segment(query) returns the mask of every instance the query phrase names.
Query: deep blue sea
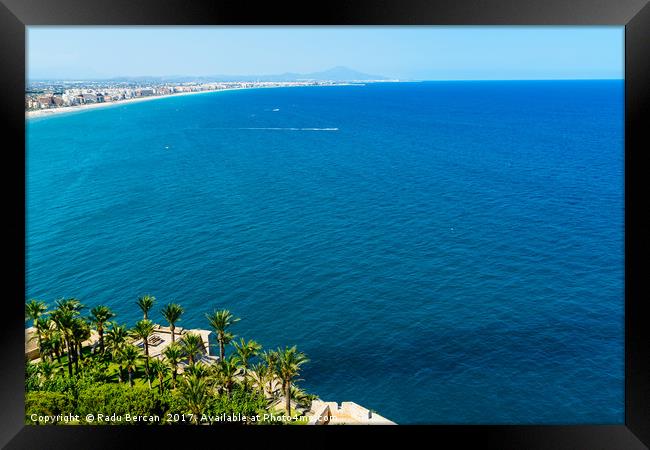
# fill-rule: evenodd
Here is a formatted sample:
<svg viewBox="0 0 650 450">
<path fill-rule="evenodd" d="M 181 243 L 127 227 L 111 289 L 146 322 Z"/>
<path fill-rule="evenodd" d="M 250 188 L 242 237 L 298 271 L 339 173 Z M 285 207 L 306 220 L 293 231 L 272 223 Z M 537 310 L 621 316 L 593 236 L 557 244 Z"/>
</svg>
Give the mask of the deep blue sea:
<svg viewBox="0 0 650 450">
<path fill-rule="evenodd" d="M 304 369 L 302 387 L 328 401 L 354 401 L 400 423 L 624 423 L 624 210 L 623 81 L 462 82 L 382 83 L 362 86 L 304 87 L 231 91 L 158 99 L 27 121 L 26 180 L 27 298 L 54 299 L 75 296 L 87 305 L 108 304 L 127 325 L 141 318 L 135 299 L 151 292 L 160 304 L 179 301 L 187 310 L 179 326 L 208 328 L 204 313 L 226 307 L 243 319 L 232 330 L 269 348 L 295 344 L 312 359 Z M 157 309 L 152 319 L 164 322 Z"/>
</svg>

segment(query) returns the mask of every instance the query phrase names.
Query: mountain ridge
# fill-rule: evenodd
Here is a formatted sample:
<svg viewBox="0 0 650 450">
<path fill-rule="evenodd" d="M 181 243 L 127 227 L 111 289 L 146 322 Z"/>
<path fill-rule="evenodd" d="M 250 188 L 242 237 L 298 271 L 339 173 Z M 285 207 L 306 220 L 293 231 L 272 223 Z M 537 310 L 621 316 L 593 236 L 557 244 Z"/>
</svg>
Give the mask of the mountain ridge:
<svg viewBox="0 0 650 450">
<path fill-rule="evenodd" d="M 279 74 L 245 75 L 228 75 L 220 74 L 200 76 L 175 75 L 167 76 L 123 76 L 100 78 L 94 78 L 88 80 L 123 82 L 133 81 L 144 82 L 210 82 L 243 81 L 277 82 L 282 81 L 385 81 L 390 79 L 382 75 L 373 75 L 354 70 L 344 66 L 336 66 L 322 71 L 306 73 L 287 72 Z M 47 80 L 45 77 L 38 80 Z"/>
</svg>

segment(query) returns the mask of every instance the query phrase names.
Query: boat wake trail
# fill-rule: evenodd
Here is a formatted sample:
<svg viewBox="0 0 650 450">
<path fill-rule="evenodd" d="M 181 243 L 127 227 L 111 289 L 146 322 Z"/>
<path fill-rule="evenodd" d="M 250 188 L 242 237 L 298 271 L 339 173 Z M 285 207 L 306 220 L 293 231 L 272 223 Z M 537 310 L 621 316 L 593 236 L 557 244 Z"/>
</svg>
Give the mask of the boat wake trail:
<svg viewBox="0 0 650 450">
<path fill-rule="evenodd" d="M 233 128 L 240 130 L 267 130 L 288 131 L 339 131 L 339 128 L 306 128 L 284 127 L 241 127 L 239 128 Z"/>
<path fill-rule="evenodd" d="M 204 130 L 261 130 L 284 131 L 339 131 L 339 128 L 335 127 L 326 128 L 304 127 L 239 127 L 211 127 L 209 128 L 196 128 L 188 129 L 188 131 L 193 130 L 193 131 Z"/>
</svg>

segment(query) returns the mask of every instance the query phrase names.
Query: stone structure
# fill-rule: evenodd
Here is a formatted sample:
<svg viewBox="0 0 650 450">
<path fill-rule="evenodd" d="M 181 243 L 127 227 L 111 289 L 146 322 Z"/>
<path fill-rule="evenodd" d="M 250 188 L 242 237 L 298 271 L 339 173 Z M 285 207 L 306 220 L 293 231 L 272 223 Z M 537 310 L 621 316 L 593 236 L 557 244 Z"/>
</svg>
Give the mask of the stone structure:
<svg viewBox="0 0 650 450">
<path fill-rule="evenodd" d="M 353 402 L 342 402 L 340 406 L 335 402 L 326 402 L 319 400 L 313 400 L 309 414 L 310 419 L 308 425 L 396 425 L 396 423 L 389 420 L 380 415 L 365 408 Z"/>
</svg>

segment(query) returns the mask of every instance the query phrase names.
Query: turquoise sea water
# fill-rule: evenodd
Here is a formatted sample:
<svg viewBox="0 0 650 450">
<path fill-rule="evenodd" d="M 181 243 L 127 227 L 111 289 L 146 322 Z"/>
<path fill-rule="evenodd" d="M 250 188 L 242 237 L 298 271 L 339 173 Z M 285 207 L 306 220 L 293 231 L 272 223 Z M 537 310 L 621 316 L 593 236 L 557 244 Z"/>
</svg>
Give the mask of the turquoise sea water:
<svg viewBox="0 0 650 450">
<path fill-rule="evenodd" d="M 180 326 L 208 328 L 203 313 L 225 307 L 243 319 L 233 330 L 268 347 L 297 344 L 312 360 L 305 368 L 303 387 L 328 401 L 354 401 L 400 423 L 623 423 L 623 311 L 624 300 L 623 81 L 540 81 L 536 82 L 438 82 L 244 90 L 168 98 L 27 121 L 26 298 L 79 297 L 86 305 L 108 304 L 127 325 L 141 317 L 133 301 L 142 293 L 153 293 L 161 304 L 173 300 L 187 308 Z M 163 322 L 157 310 L 152 319 Z"/>
</svg>

